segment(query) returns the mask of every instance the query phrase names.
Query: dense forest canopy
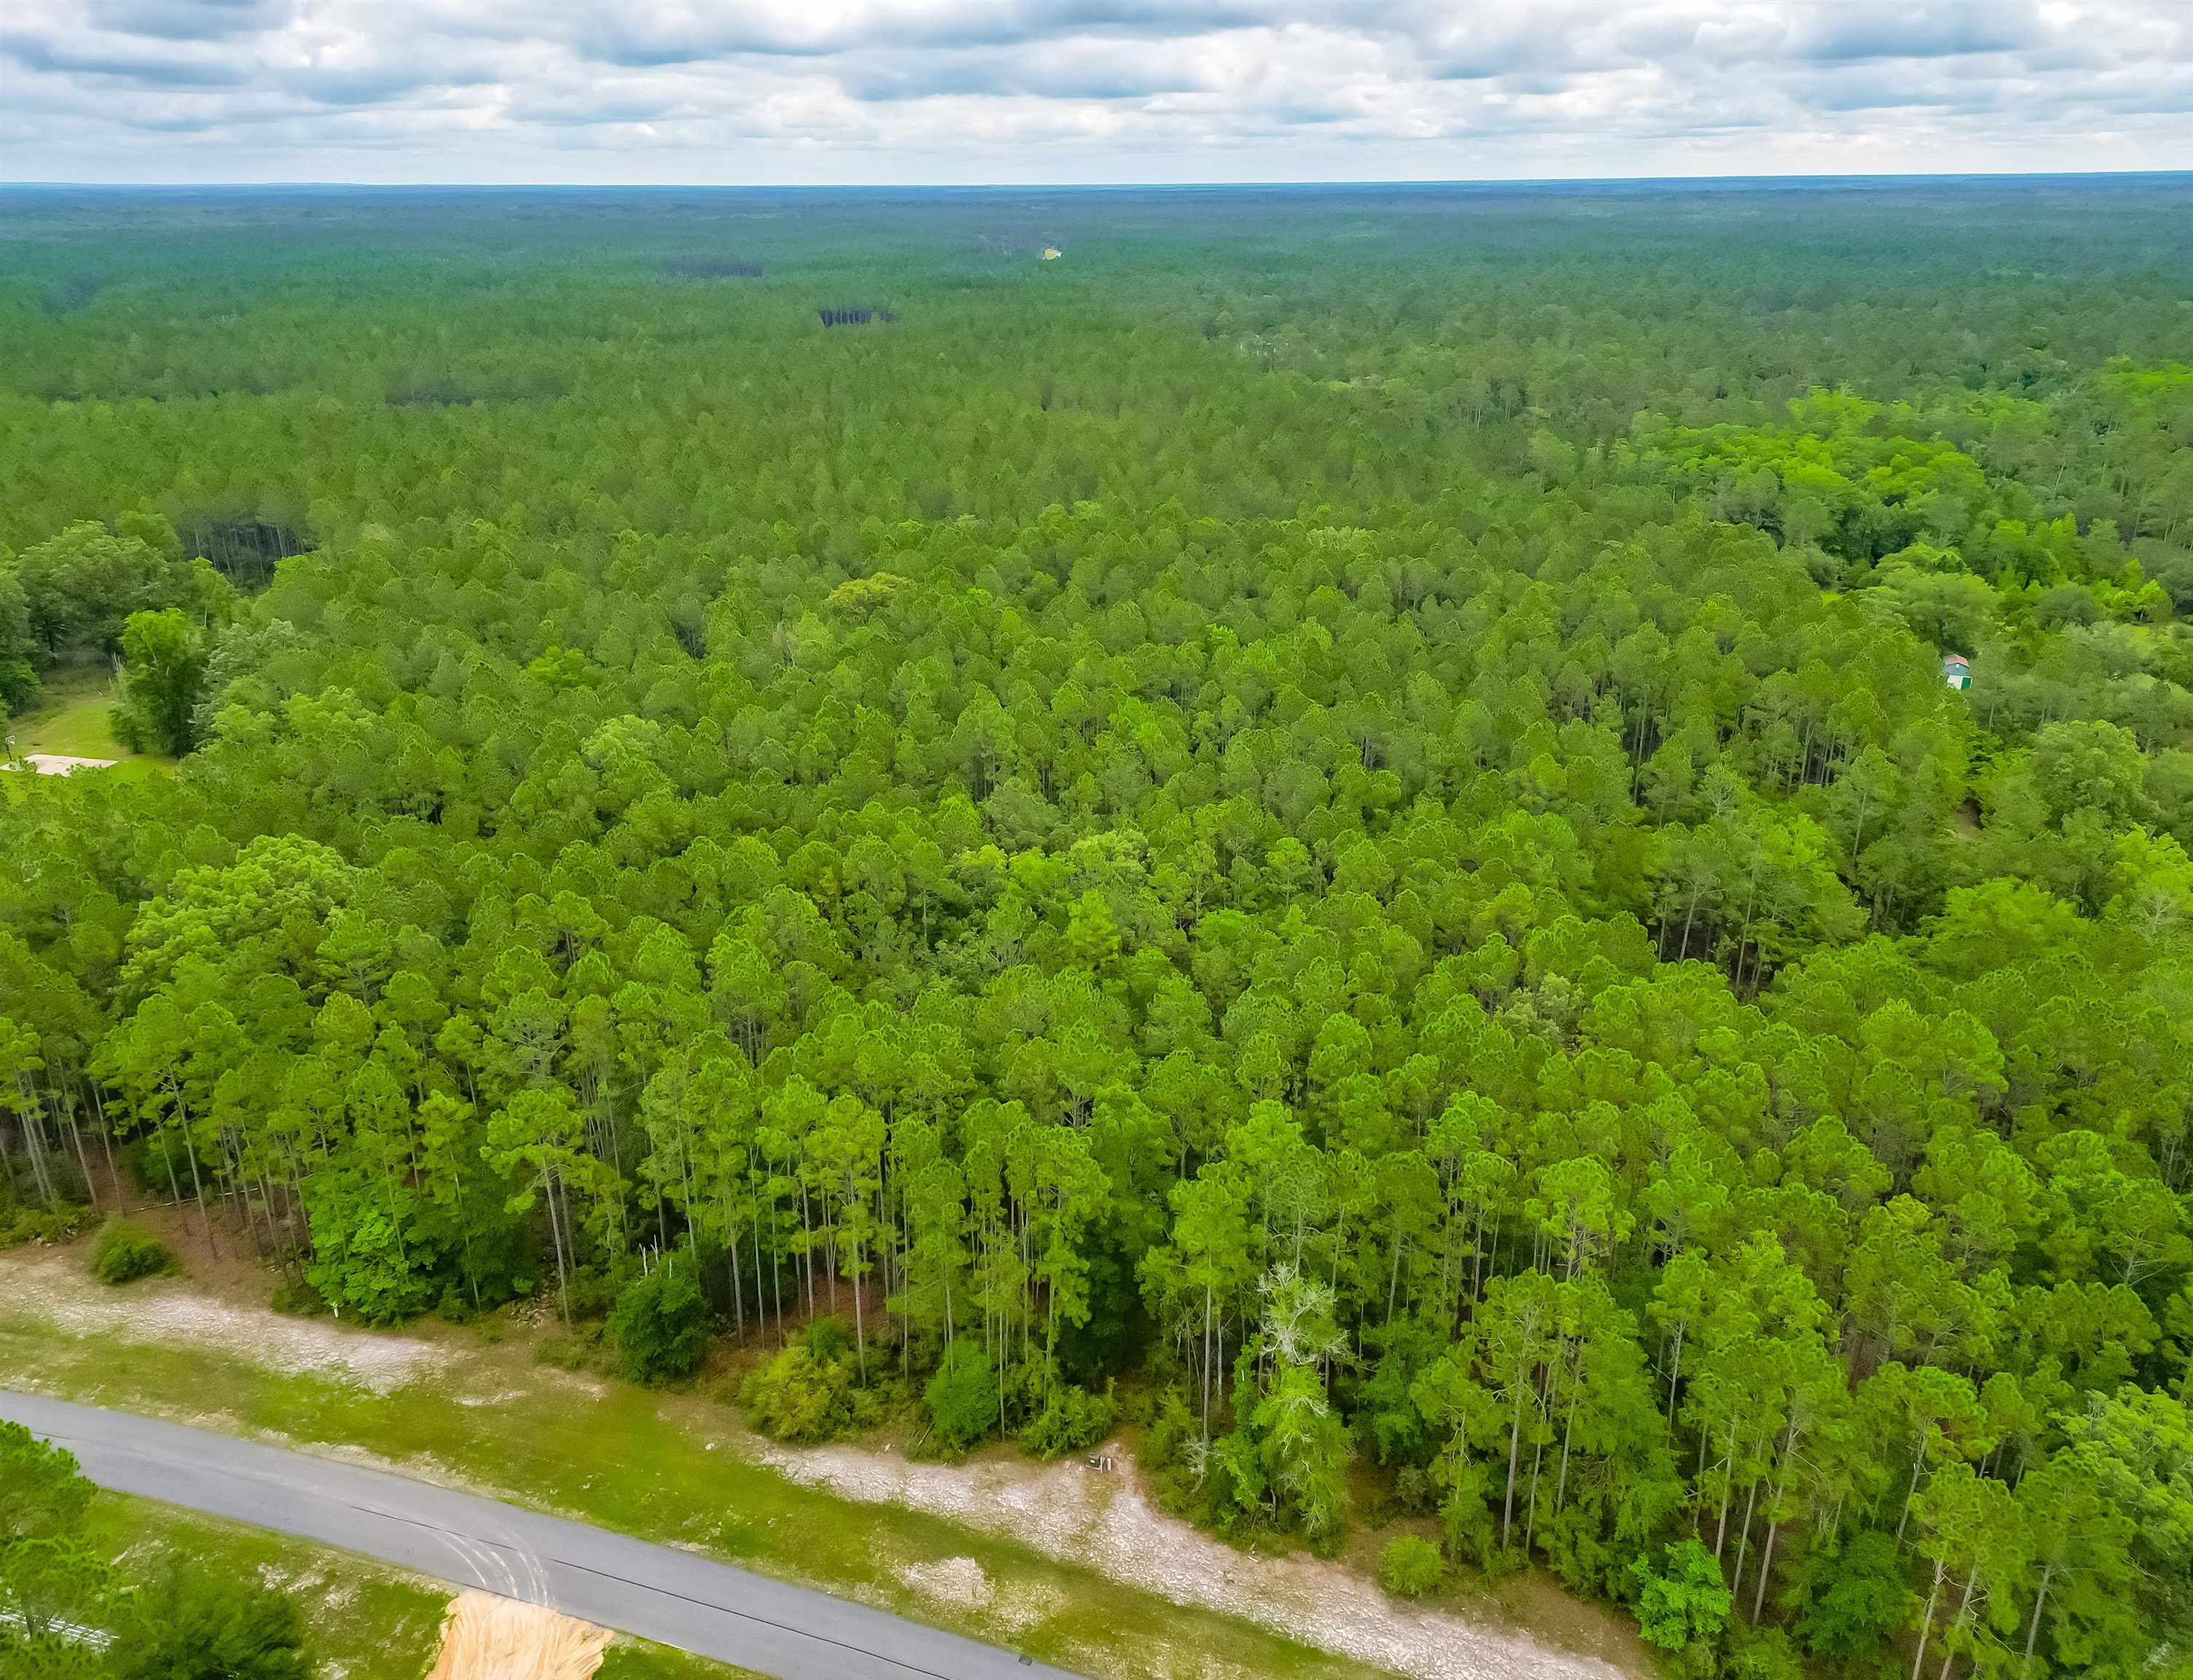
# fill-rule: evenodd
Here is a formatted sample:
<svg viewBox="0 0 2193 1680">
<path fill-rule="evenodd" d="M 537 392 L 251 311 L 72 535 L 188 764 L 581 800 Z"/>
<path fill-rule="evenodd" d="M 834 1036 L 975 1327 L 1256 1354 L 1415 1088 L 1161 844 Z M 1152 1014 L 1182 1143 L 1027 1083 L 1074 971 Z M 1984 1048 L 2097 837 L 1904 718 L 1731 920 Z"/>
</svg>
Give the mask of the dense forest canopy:
<svg viewBox="0 0 2193 1680">
<path fill-rule="evenodd" d="M 1133 1404 L 1166 1498 L 1203 1522 L 1330 1545 L 1366 1505 L 1435 1519 L 1446 1561 L 1497 1573 L 1541 1560 L 1578 1591 L 1621 1599 L 1689 1671 L 2123 1676 L 2193 1671 L 2193 181 L 2065 181 L 1155 192 L 0 193 L 0 692 L 20 710 L 72 661 L 118 662 L 124 734 L 179 760 L 172 776 L 7 777 L 0 829 L 0 1110 L 20 1229 L 61 1219 L 112 1153 L 349 1315 L 462 1316 L 527 1294 L 620 1331 L 642 1376 L 690 1368 L 690 1312 L 777 1352 L 747 1390 L 759 1425 L 810 1439 L 918 1398 L 946 1437 L 1069 1449 Z"/>
</svg>

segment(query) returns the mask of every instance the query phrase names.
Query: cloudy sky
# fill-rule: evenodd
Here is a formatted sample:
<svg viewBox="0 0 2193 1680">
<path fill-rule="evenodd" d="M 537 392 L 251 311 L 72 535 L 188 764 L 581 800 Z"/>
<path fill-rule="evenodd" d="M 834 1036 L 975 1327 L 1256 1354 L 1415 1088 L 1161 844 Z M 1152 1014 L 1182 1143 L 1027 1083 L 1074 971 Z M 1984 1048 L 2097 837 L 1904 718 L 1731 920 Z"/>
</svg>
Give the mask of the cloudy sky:
<svg viewBox="0 0 2193 1680">
<path fill-rule="evenodd" d="M 0 0 L 0 181 L 850 183 L 1513 178 L 1674 175 L 2193 168 L 2193 0 Z"/>
</svg>

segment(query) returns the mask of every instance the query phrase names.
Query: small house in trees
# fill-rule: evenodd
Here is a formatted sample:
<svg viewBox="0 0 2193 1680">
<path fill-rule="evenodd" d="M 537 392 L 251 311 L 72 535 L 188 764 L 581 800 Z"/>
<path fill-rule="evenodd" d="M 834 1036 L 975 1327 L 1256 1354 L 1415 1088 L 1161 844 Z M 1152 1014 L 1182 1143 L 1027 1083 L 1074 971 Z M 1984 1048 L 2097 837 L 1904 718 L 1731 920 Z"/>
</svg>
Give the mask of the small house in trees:
<svg viewBox="0 0 2193 1680">
<path fill-rule="evenodd" d="M 1961 691 L 1970 687 L 1971 675 L 1969 662 L 1966 657 L 1955 653 L 1946 653 L 1942 658 L 1942 671 L 1944 682 L 1950 688 Z"/>
</svg>

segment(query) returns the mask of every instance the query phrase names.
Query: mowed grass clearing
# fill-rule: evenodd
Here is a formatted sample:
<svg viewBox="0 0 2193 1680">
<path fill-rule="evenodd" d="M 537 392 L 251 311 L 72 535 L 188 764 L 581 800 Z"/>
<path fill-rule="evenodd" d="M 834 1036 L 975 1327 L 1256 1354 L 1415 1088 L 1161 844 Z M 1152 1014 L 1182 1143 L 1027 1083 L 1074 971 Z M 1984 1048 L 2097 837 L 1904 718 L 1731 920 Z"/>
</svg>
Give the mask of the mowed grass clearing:
<svg viewBox="0 0 2193 1680">
<path fill-rule="evenodd" d="M 128 756 L 114 736 L 110 716 L 114 702 L 111 670 L 102 660 L 60 665 L 43 674 L 39 697 L 27 712 L 6 725 L 20 754 L 40 754 L 119 760 Z"/>
<path fill-rule="evenodd" d="M 172 774 L 175 760 L 157 755 L 131 753 L 124 749 L 114 735 L 112 721 L 114 698 L 111 671 L 103 661 L 65 664 L 44 674 L 38 699 L 23 715 L 0 720 L 0 733 L 11 742 L 15 757 L 43 754 L 115 760 L 110 767 L 72 771 L 122 779 Z M 36 772 L 17 771 L 0 778 L 0 782 L 19 784 L 19 778 Z"/>
</svg>

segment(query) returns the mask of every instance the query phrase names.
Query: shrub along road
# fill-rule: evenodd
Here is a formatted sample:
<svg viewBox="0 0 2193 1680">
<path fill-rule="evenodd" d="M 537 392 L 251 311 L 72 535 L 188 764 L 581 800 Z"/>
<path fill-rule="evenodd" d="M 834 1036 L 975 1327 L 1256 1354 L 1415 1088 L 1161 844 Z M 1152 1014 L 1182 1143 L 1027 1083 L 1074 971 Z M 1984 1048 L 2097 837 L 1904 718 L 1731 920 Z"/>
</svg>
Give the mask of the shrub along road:
<svg viewBox="0 0 2193 1680">
<path fill-rule="evenodd" d="M 394 1475 L 151 1419 L 0 1390 L 0 1415 L 52 1439 L 74 1454 L 86 1476 L 101 1486 L 341 1547 L 453 1583 L 541 1604 L 596 1624 L 787 1680 L 1073 1680 L 1064 1671 L 880 1611 L 663 1546 Z"/>
</svg>

